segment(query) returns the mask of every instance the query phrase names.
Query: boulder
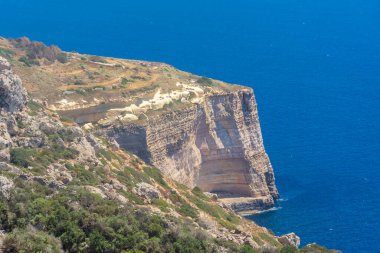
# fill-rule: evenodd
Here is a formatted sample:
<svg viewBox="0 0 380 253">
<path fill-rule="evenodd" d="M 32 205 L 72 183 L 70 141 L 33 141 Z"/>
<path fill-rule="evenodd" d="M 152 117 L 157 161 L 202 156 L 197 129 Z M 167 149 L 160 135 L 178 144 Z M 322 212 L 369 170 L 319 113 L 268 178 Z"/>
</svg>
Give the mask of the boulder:
<svg viewBox="0 0 380 253">
<path fill-rule="evenodd" d="M 10 64 L 7 59 L 6 59 L 2 57 L 0 57 L 0 71 L 7 70 L 9 70 L 11 68 Z"/>
<path fill-rule="evenodd" d="M 51 135 L 56 133 L 58 131 L 59 127 L 60 126 L 55 125 L 51 120 L 42 120 L 44 121 L 40 122 L 39 127 L 40 130 L 47 135 Z"/>
<path fill-rule="evenodd" d="M 101 151 L 102 147 L 101 143 L 91 134 L 87 134 L 89 135 L 86 135 L 86 138 L 88 142 L 92 145 L 96 153 L 99 153 Z"/>
<path fill-rule="evenodd" d="M 161 197 L 160 192 L 153 186 L 147 183 L 143 182 L 140 183 L 139 182 L 133 190 L 135 194 L 146 199 L 148 203 L 151 203 L 153 200 L 158 199 Z"/>
<path fill-rule="evenodd" d="M 3 176 L 0 176 L 0 191 L 3 196 L 7 199 L 9 199 L 10 195 L 10 192 L 14 185 L 12 181 L 9 179 Z"/>
<path fill-rule="evenodd" d="M 289 245 L 294 246 L 298 248 L 300 244 L 300 237 L 299 237 L 294 233 L 288 233 L 290 234 L 283 235 L 277 238 L 280 243 L 284 245 Z"/>
<path fill-rule="evenodd" d="M 8 132 L 11 137 L 16 136 L 19 132 L 19 128 L 17 124 L 17 122 L 14 116 L 15 115 L 9 115 L 6 123 L 7 125 Z"/>
<path fill-rule="evenodd" d="M 205 195 L 211 199 L 215 201 L 218 200 L 218 195 L 214 193 L 206 192 L 204 192 Z"/>
<path fill-rule="evenodd" d="M 18 168 L 17 167 L 10 164 L 9 163 L 0 161 L 0 171 L 5 171 L 17 174 L 21 174 L 22 171 Z"/>
<path fill-rule="evenodd" d="M 84 163 L 89 162 L 93 164 L 98 164 L 99 162 L 97 158 L 96 157 L 96 153 L 94 147 L 89 143 L 85 137 L 76 137 L 74 141 L 70 143 L 70 148 L 72 148 L 78 151 L 79 152 L 77 158 L 77 159 L 80 163 Z"/>
<path fill-rule="evenodd" d="M 0 123 L 0 161 L 10 162 L 10 147 L 12 147 L 12 140 L 7 130 L 7 128 L 4 123 Z"/>
<path fill-rule="evenodd" d="M 85 189 L 92 193 L 100 195 L 103 199 L 108 199 L 107 195 L 100 189 L 96 187 L 92 186 L 85 186 Z"/>
</svg>

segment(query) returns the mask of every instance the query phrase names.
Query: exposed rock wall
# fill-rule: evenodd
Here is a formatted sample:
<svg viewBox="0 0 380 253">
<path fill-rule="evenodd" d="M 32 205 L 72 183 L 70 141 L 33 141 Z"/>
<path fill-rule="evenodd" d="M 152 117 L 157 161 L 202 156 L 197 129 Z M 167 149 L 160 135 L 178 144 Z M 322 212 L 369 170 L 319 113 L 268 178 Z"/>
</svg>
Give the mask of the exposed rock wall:
<svg viewBox="0 0 380 253">
<path fill-rule="evenodd" d="M 6 111 L 13 112 L 22 110 L 25 106 L 27 101 L 27 95 L 26 91 L 23 87 L 20 78 L 14 74 L 9 62 L 4 58 L 0 56 L 0 109 L 4 109 Z"/>
<path fill-rule="evenodd" d="M 241 197 L 252 200 L 253 205 L 245 205 L 247 209 L 263 209 L 255 206 L 259 199 L 266 203 L 266 207 L 272 206 L 278 195 L 274 180 L 273 169 L 264 148 L 263 143 L 255 98 L 251 89 L 217 95 L 208 95 L 202 104 L 165 114 L 141 124 L 129 124 L 115 125 L 108 129 L 108 135 L 114 138 L 124 148 L 139 156 L 147 162 L 157 167 L 167 175 L 191 187 L 198 186 L 204 191 L 216 193 L 221 197 L 235 198 L 238 203 Z"/>
</svg>

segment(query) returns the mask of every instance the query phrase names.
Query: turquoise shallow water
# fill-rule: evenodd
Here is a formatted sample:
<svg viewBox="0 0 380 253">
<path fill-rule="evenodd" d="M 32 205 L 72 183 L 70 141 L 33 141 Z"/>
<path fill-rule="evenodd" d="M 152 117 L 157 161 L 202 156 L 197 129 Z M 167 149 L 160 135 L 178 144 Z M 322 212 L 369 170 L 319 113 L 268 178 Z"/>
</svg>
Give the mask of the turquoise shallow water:
<svg viewBox="0 0 380 253">
<path fill-rule="evenodd" d="M 379 1 L 339 0 L 269 0 L 265 1 L 247 0 L 190 1 L 98 1 L 94 0 L 36 1 L 19 0 L 15 1 L 1 1 L 2 13 L 0 17 L 0 35 L 7 37 L 29 36 L 33 39 L 60 45 L 65 50 L 102 55 L 167 62 L 185 70 L 235 83 L 241 83 L 254 87 L 259 106 L 260 116 L 265 144 L 275 170 L 278 187 L 283 200 L 278 203 L 279 210 L 249 217 L 259 223 L 270 228 L 277 234 L 294 231 L 302 237 L 303 244 L 315 242 L 347 252 L 380 252 L 380 221 L 379 217 L 380 199 L 380 32 Z"/>
</svg>

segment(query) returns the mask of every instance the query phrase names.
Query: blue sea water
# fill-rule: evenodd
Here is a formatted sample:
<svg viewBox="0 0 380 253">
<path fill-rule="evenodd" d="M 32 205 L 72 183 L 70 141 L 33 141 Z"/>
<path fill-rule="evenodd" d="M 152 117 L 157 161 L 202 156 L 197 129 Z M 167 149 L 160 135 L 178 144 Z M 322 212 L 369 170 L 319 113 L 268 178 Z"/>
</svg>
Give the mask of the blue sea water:
<svg viewBox="0 0 380 253">
<path fill-rule="evenodd" d="M 265 144 L 275 170 L 278 187 L 283 200 L 278 203 L 279 210 L 248 217 L 260 224 L 269 227 L 277 234 L 295 232 L 301 236 L 303 245 L 314 242 L 349 252 L 380 252 L 380 38 L 380 0 L 235 0 L 151 1 L 112 0 L 108 1 L 92 0 L 38 0 L 1 0 L 0 35 L 6 37 L 28 36 L 35 40 L 58 44 L 63 50 L 102 55 L 166 62 L 184 70 L 234 83 L 240 83 L 254 87 L 258 103 Z"/>
</svg>

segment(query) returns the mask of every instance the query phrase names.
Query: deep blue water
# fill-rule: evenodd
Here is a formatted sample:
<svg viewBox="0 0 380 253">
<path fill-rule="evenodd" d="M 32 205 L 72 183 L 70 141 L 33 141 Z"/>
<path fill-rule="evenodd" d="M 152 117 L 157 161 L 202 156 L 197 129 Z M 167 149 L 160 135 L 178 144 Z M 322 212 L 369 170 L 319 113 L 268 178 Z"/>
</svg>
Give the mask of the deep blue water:
<svg viewBox="0 0 380 253">
<path fill-rule="evenodd" d="M 1 0 L 0 35 L 7 37 L 16 37 L 24 35 L 48 44 L 55 43 L 65 50 L 111 56 L 166 62 L 184 70 L 235 83 L 241 83 L 254 87 L 258 102 L 265 144 L 275 170 L 278 188 L 284 201 L 279 203 L 279 210 L 251 217 L 255 221 L 270 228 L 277 234 L 294 231 L 302 237 L 303 244 L 315 242 L 347 252 L 380 252 L 380 183 L 380 1 L 376 0 L 232 0 L 154 1 L 143 0 L 133 1 L 123 0 L 107 1 L 87 0 L 77 1 L 71 0 L 59 1 Z"/>
</svg>

